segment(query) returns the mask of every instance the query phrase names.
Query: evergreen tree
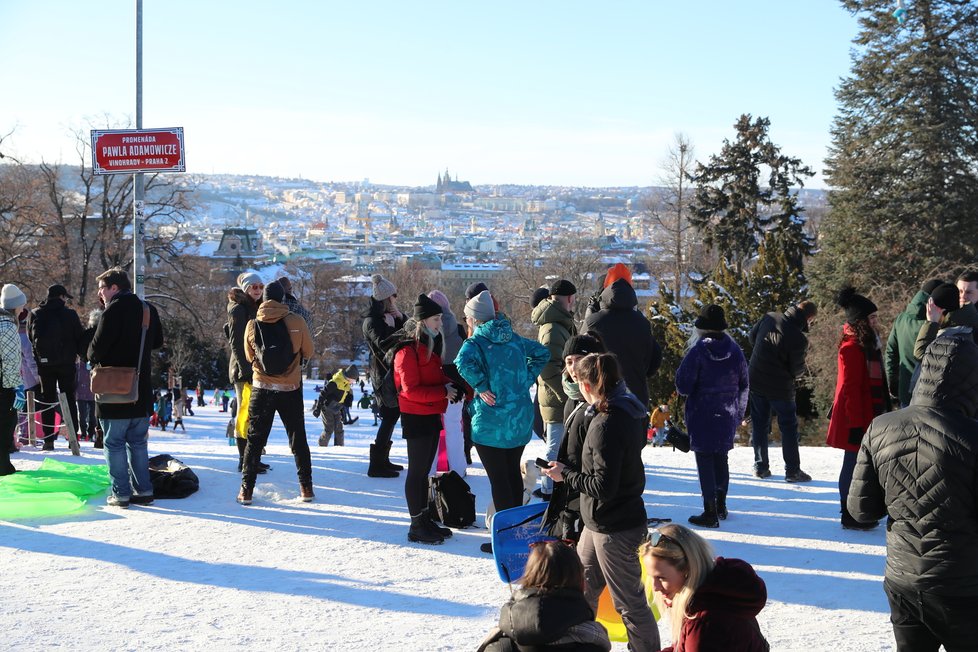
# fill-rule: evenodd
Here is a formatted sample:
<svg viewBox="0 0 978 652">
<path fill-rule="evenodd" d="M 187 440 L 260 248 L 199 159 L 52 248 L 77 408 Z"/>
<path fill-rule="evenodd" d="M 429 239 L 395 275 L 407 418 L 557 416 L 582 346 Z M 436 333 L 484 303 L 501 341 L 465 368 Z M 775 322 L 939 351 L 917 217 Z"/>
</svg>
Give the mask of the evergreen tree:
<svg viewBox="0 0 978 652">
<path fill-rule="evenodd" d="M 800 209 L 792 198 L 791 190 L 794 185 L 803 186 L 803 177 L 813 176 L 813 172 L 798 159 L 783 155 L 768 135 L 770 120 L 761 116 L 753 121 L 751 114 L 743 114 L 735 123 L 736 137 L 733 142 L 725 139 L 719 155 L 712 155 L 707 165 L 698 164 L 693 176 L 697 185 L 689 220 L 703 236 L 705 245 L 715 249 L 719 257 L 728 260 L 738 273 L 742 273 L 748 262 L 756 253 L 765 233 L 772 225 L 776 208 L 779 222 L 803 221 Z M 799 243 L 798 248 L 807 252 L 812 247 L 810 243 Z M 784 237 L 791 235 L 795 231 L 785 231 Z"/>
<path fill-rule="evenodd" d="M 862 287 L 881 279 L 896 279 L 914 287 L 923 275 L 940 263 L 973 261 L 978 235 L 978 5 L 964 0 L 915 0 L 909 4 L 906 23 L 901 25 L 892 16 L 892 0 L 842 0 L 842 6 L 858 17 L 861 29 L 854 42 L 851 76 L 843 80 L 835 93 L 840 106 L 832 128 L 832 144 L 827 162 L 830 211 L 820 228 L 820 254 L 815 261 L 818 273 L 812 276 L 817 292 L 826 298 L 848 281 Z"/>
</svg>

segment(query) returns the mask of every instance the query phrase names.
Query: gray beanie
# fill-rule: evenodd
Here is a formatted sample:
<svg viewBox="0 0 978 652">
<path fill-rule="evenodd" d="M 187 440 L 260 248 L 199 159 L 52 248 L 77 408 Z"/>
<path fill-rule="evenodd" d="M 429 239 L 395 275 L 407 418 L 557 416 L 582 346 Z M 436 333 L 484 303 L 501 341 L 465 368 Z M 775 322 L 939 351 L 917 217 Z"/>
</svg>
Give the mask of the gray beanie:
<svg viewBox="0 0 978 652">
<path fill-rule="evenodd" d="M 484 290 L 472 298 L 465 304 L 464 313 L 478 321 L 483 322 L 491 321 L 496 316 L 494 303 L 491 295 L 488 290 Z"/>
<path fill-rule="evenodd" d="M 22 307 L 26 305 L 27 299 L 23 292 L 15 284 L 5 284 L 0 291 L 0 307 L 6 310 L 14 310 Z"/>
<path fill-rule="evenodd" d="M 397 289 L 395 285 L 380 274 L 374 274 L 371 278 L 373 286 L 372 289 L 372 297 L 378 301 L 383 301 L 397 293 Z"/>
<path fill-rule="evenodd" d="M 246 292 L 252 284 L 264 284 L 260 276 L 254 272 L 246 272 L 241 274 L 237 278 L 237 285 L 241 290 Z"/>
</svg>

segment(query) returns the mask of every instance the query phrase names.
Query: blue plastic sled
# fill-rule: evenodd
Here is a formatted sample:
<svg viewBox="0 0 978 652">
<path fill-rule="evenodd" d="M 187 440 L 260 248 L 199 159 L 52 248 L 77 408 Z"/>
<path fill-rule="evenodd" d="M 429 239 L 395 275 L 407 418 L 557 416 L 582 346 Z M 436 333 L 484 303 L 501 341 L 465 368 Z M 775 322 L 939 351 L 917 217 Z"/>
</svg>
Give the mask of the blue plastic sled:
<svg viewBox="0 0 978 652">
<path fill-rule="evenodd" d="M 536 541 L 554 539 L 541 531 L 542 518 L 547 508 L 547 503 L 533 503 L 498 512 L 493 516 L 491 538 L 494 558 L 499 576 L 503 582 L 510 583 L 522 577 L 530 552 L 530 544 Z"/>
</svg>

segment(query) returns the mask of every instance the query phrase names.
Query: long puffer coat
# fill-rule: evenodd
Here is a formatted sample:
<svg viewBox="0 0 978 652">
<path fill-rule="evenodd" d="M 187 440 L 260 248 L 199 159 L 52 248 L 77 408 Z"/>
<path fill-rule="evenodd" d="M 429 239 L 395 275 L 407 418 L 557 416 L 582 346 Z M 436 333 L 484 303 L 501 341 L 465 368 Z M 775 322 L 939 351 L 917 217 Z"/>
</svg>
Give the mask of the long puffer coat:
<svg viewBox="0 0 978 652">
<path fill-rule="evenodd" d="M 948 596 L 973 596 L 978 599 L 978 424 L 974 419 L 978 412 L 978 345 L 966 337 L 938 337 L 928 349 L 921 363 L 922 370 L 909 407 L 875 418 L 863 439 L 846 506 L 857 521 L 871 522 L 887 516 L 887 552 L 885 576 L 900 587 Z"/>
<path fill-rule="evenodd" d="M 495 319 L 479 325 L 473 336 L 465 340 L 454 362 L 461 376 L 477 394 L 468 407 L 472 420 L 472 442 L 498 448 L 514 448 L 526 445 L 532 436 L 533 406 L 529 390 L 543 367 L 551 357 L 546 348 L 537 342 L 515 334 L 508 319 L 501 315 Z M 490 390 L 496 397 L 495 406 L 490 406 L 477 395 Z"/>
<path fill-rule="evenodd" d="M 748 398 L 748 368 L 743 352 L 734 340 L 724 333 L 718 338 L 712 334 L 697 341 L 684 358 L 676 374 L 676 386 L 679 393 L 686 397 L 685 418 L 692 450 L 699 452 L 725 452 L 732 448 L 737 429 L 745 414 Z"/>
</svg>

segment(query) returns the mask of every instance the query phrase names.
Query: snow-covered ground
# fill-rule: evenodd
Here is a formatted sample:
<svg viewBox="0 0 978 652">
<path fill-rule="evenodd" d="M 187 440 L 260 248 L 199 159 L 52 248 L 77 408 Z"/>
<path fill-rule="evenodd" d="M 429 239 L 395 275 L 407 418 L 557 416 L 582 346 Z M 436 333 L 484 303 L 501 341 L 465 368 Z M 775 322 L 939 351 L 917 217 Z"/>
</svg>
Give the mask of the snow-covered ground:
<svg viewBox="0 0 978 652">
<path fill-rule="evenodd" d="M 374 429 L 369 411 L 355 410 L 361 421 L 348 429 L 345 448 L 317 448 L 318 421 L 307 414 L 307 429 L 312 450 L 316 502 L 300 503 L 294 465 L 278 420 L 264 457 L 274 468 L 258 480 L 253 507 L 237 505 L 236 451 L 224 437 L 227 416 L 208 405 L 185 419 L 187 434 L 151 430 L 150 454 L 169 453 L 194 468 L 202 488 L 190 498 L 123 510 L 106 507 L 102 497 L 93 498 L 85 512 L 62 518 L 0 523 L 0 648 L 14 650 L 340 650 L 471 650 L 493 625 L 510 589 L 498 579 L 491 558 L 478 550 L 489 534 L 482 528 L 463 530 L 439 547 L 408 543 L 402 479 L 370 479 L 365 474 Z M 802 465 L 815 479 L 807 485 L 787 485 L 779 475 L 763 481 L 751 476 L 751 450 L 740 446 L 731 453 L 730 517 L 719 530 L 701 530 L 720 555 L 747 559 L 767 582 L 769 602 L 758 620 L 773 650 L 893 650 L 887 603 L 881 587 L 885 552 L 883 527 L 869 533 L 841 530 L 836 480 L 842 454 L 829 448 L 802 448 Z M 692 455 L 648 447 L 643 454 L 648 474 L 646 502 L 649 515 L 681 522 L 701 509 Z M 489 498 L 488 480 L 477 460 L 468 473 L 481 518 Z M 71 462 L 102 463 L 101 453 L 83 441 L 81 458 L 71 456 L 64 441 L 53 456 Z M 11 458 L 19 469 L 36 468 L 45 456 L 26 448 Z M 405 464 L 405 445 L 397 438 L 392 459 Z M 526 459 L 543 453 L 542 443 L 535 439 L 526 449 Z M 779 472 L 779 450 L 772 449 L 773 471 Z M 659 621 L 664 641 L 668 640 L 668 622 Z"/>
</svg>

